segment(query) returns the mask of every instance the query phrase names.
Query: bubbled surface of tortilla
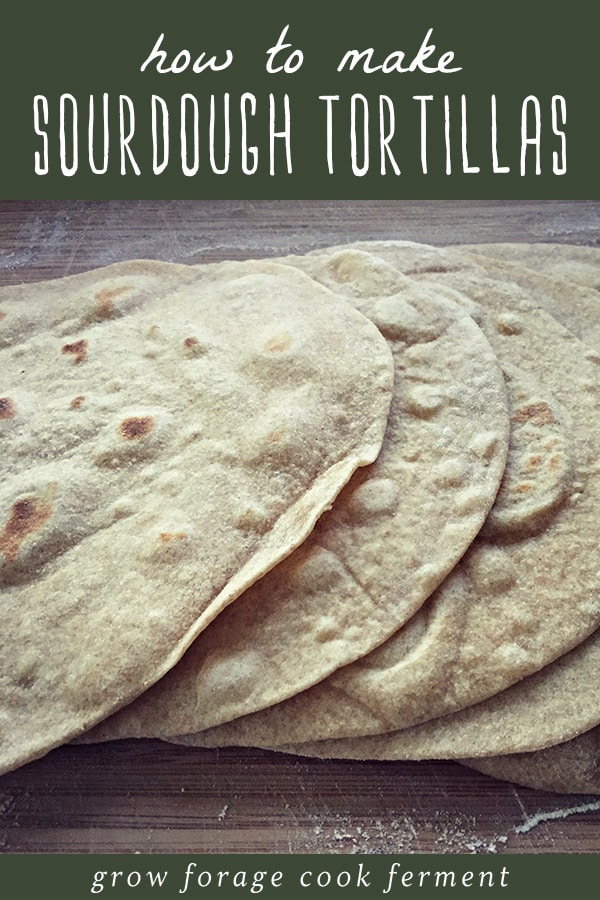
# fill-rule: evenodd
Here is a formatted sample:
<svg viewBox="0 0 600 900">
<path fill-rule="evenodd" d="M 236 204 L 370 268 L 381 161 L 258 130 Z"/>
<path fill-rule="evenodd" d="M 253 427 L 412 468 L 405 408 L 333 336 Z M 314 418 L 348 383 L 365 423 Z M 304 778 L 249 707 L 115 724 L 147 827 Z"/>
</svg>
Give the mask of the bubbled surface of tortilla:
<svg viewBox="0 0 600 900">
<path fill-rule="evenodd" d="M 268 706 L 310 686 L 380 644 L 418 609 L 467 548 L 483 522 L 495 496 L 504 467 L 508 426 L 505 385 L 494 355 L 478 327 L 460 307 L 407 280 L 393 268 L 363 253 L 345 255 L 332 279 L 328 267 L 309 274 L 342 294 L 376 324 L 391 348 L 395 363 L 395 391 L 382 451 L 373 466 L 356 474 L 303 546 L 244 595 L 200 636 L 177 667 L 150 691 L 82 738 L 87 741 L 133 736 L 161 736 L 208 727 Z"/>
<path fill-rule="evenodd" d="M 598 554 L 595 526 L 598 495 L 599 377 L 594 353 L 529 299 L 524 288 L 482 275 L 481 271 L 460 272 L 451 286 L 440 275 L 441 261 L 433 263 L 429 248 L 417 250 L 432 269 L 427 285 L 463 301 L 487 335 L 513 386 L 511 447 L 505 477 L 489 520 L 460 564 L 411 622 L 377 650 L 307 691 L 274 708 L 189 739 L 207 745 L 234 743 L 274 746 L 300 741 L 349 737 L 396 731 L 482 701 L 536 671 L 577 645 L 596 629 L 600 618 L 598 598 Z"/>
<path fill-rule="evenodd" d="M 484 701 L 443 717 L 432 719 L 420 725 L 388 733 L 354 738 L 299 744 L 278 748 L 310 756 L 330 758 L 381 759 L 456 759 L 477 768 L 487 766 L 491 775 L 494 761 L 498 760 L 499 770 L 504 767 L 506 755 L 533 759 L 542 749 L 573 740 L 579 735 L 594 728 L 600 720 L 600 685 L 597 675 L 600 658 L 600 640 L 596 631 L 592 636 L 548 666 Z"/>
<path fill-rule="evenodd" d="M 459 245 L 457 249 L 509 263 L 520 265 L 546 276 L 555 278 L 561 281 L 591 288 L 596 292 L 600 290 L 600 248 L 552 243 L 503 243 Z"/>
<path fill-rule="evenodd" d="M 7 769 L 31 759 L 91 725 L 144 690 L 174 664 L 191 640 L 219 611 L 298 544 L 357 467 L 372 462 L 380 448 L 391 398 L 393 367 L 390 351 L 375 327 L 352 308 L 299 273 L 264 263 L 220 265 L 203 269 L 145 261 L 135 261 L 51 282 L 5 288 L 0 291 L 0 587 L 3 609 L 0 697 L 1 767 Z"/>
</svg>

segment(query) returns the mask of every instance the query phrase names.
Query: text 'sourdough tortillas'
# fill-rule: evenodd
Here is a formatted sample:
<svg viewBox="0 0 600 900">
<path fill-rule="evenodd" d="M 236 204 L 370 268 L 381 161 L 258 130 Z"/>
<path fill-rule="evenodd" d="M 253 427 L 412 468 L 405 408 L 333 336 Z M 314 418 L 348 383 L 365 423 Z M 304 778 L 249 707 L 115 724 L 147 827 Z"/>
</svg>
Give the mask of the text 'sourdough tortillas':
<svg viewBox="0 0 600 900">
<path fill-rule="evenodd" d="M 306 688 L 378 645 L 415 612 L 461 556 L 481 526 L 495 496 L 504 467 L 508 426 L 504 379 L 490 348 L 476 324 L 460 307 L 403 278 L 394 268 L 359 252 L 346 260 L 352 268 L 352 303 L 376 324 L 392 349 L 395 362 L 394 396 L 382 451 L 373 466 L 356 474 L 301 548 L 250 589 L 196 640 L 179 664 L 153 688 L 83 737 L 84 742 L 131 736 L 161 736 L 202 729 L 277 702 Z"/>
<path fill-rule="evenodd" d="M 0 588 L 3 610 L 0 692 L 1 768 L 7 769 L 31 759 L 91 725 L 144 690 L 174 664 L 193 638 L 227 604 L 301 542 L 357 467 L 372 462 L 380 448 L 391 398 L 393 371 L 390 350 L 375 327 L 347 304 L 300 273 L 266 263 L 230 264 L 201 269 L 149 262 L 132 262 L 52 282 L 4 288 L 0 291 L 0 434 L 2 443 L 0 497 Z"/>
</svg>

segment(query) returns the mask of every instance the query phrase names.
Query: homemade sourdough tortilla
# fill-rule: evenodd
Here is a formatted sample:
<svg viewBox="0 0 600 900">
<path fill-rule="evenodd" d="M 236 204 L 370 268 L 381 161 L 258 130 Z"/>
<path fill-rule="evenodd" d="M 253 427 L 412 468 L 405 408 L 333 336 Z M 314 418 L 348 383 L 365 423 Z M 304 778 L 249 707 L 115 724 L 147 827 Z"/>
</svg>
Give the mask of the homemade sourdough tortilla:
<svg viewBox="0 0 600 900">
<path fill-rule="evenodd" d="M 0 765 L 4 771 L 35 757 L 90 726 L 138 694 L 172 667 L 192 640 L 222 608 L 300 543 L 357 467 L 372 462 L 381 446 L 391 396 L 393 372 L 390 350 L 375 327 L 351 307 L 298 272 L 265 263 L 231 264 L 202 269 L 138 260 L 55 281 L 0 289 L 0 432 L 2 441 L 0 496 L 0 590 L 4 607 L 0 672 Z"/>
<path fill-rule="evenodd" d="M 525 292 L 528 304 L 543 309 L 579 338 L 596 350 L 600 351 L 600 317 L 598 313 L 598 290 L 585 283 L 566 282 L 562 277 L 552 277 L 552 273 L 542 273 L 510 261 L 506 261 L 477 253 L 463 245 L 440 247 L 405 241 L 367 241 L 312 252 L 303 258 L 292 257 L 296 265 L 309 273 L 317 260 L 335 253 L 355 249 L 375 254 L 400 270 L 407 278 L 425 282 L 440 289 L 444 286 L 448 296 L 455 296 L 454 292 L 462 293 L 465 277 L 472 283 L 489 279 L 503 285 L 506 292 L 515 294 L 512 304 L 513 309 L 517 296 Z M 484 305 L 486 299 L 478 298 Z"/>
<path fill-rule="evenodd" d="M 465 273 L 473 282 L 480 271 L 487 278 L 500 282 L 507 288 L 514 287 L 517 292 L 521 289 L 527 292 L 528 302 L 550 313 L 553 317 L 581 340 L 595 349 L 600 351 L 600 318 L 598 314 L 598 293 L 595 289 L 568 282 L 562 279 L 541 274 L 519 265 L 448 248 L 448 254 L 455 265 L 462 265 L 463 269 L 441 273 L 416 275 L 417 280 L 433 281 L 462 291 L 462 281 Z"/>
<path fill-rule="evenodd" d="M 507 780 L 534 789 L 560 793 L 575 793 L 600 794 L 600 728 L 597 727 L 565 743 L 534 752 L 472 760 L 463 764 L 498 779 Z"/>
<path fill-rule="evenodd" d="M 415 727 L 378 735 L 281 746 L 277 749 L 309 756 L 329 758 L 379 759 L 455 759 L 477 768 L 482 764 L 491 767 L 506 754 L 526 753 L 567 741 L 593 728 L 600 722 L 600 634 L 596 632 L 584 642 L 546 667 L 485 701 L 444 717 L 433 719 Z"/>
<path fill-rule="evenodd" d="M 461 245 L 457 249 L 524 266 L 545 275 L 600 291 L 600 248 L 552 243 L 492 243 L 490 244 L 479 244 Z"/>
<path fill-rule="evenodd" d="M 272 708 L 191 738 L 202 745 L 243 744 L 273 746 L 304 741 L 394 731 L 478 703 L 546 665 L 585 639 L 600 623 L 600 552 L 597 539 L 597 511 L 600 498 L 598 442 L 600 434 L 599 376 L 594 354 L 544 311 L 529 305 L 524 291 L 475 274 L 462 274 L 466 300 L 506 369 L 511 394 L 512 430 L 506 474 L 489 521 L 458 566 L 409 624 L 378 649 L 307 691 Z M 343 270 L 342 254 L 337 254 L 327 263 L 332 271 Z"/>
<path fill-rule="evenodd" d="M 245 593 L 200 635 L 177 666 L 144 695 L 81 738 L 86 742 L 131 736 L 159 736 L 199 730 L 273 704 L 313 684 L 381 643 L 414 613 L 462 555 L 481 526 L 495 496 L 505 464 L 508 426 L 505 384 L 493 353 L 478 327 L 460 307 L 403 278 L 390 266 L 358 252 L 351 259 L 354 304 L 378 326 L 392 348 L 395 364 L 395 390 L 382 450 L 373 466 L 356 474 L 301 548 Z"/>
</svg>

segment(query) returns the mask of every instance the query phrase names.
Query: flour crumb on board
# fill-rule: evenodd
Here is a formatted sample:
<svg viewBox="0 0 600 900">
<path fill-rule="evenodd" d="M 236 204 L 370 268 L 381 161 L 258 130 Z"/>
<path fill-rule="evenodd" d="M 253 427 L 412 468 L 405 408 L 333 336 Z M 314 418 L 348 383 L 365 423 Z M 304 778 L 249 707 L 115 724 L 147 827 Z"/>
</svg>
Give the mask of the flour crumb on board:
<svg viewBox="0 0 600 900">
<path fill-rule="evenodd" d="M 476 817 L 469 815 L 451 815 L 447 813 L 437 813 L 432 822 L 424 826 L 432 832 L 436 848 L 443 852 L 449 852 L 475 854 L 494 854 L 498 852 L 498 845 L 506 843 L 507 837 L 503 835 L 491 835 L 484 838 L 480 835 Z"/>
<path fill-rule="evenodd" d="M 375 818 L 363 819 L 358 823 L 350 817 L 338 815 L 321 819 L 313 825 L 309 834 L 306 849 L 310 851 L 385 854 L 421 852 L 424 840 L 430 844 L 431 852 L 486 854 L 496 853 L 507 841 L 507 835 L 480 835 L 476 818 L 472 816 L 460 816 L 438 813 L 428 822 L 417 821 L 407 813 L 390 819 Z"/>
<path fill-rule="evenodd" d="M 226 803 L 218 814 L 217 818 L 218 818 L 219 821 L 224 821 L 226 817 L 229 808 L 229 804 L 227 803 Z"/>
<path fill-rule="evenodd" d="M 334 815 L 313 825 L 307 849 L 319 852 L 374 853 L 410 852 L 416 836 L 416 832 L 413 822 L 407 817 L 384 822 L 380 819 L 364 819 L 358 824 L 350 816 Z"/>
<path fill-rule="evenodd" d="M 498 844 L 505 844 L 508 839 L 506 835 L 501 835 L 493 838 L 489 843 L 479 838 L 468 839 L 465 843 L 465 850 L 472 854 L 483 853 L 494 854 L 498 852 Z"/>
<path fill-rule="evenodd" d="M 523 834 L 528 832 L 541 823 L 546 821 L 566 818 L 571 815 L 600 809 L 600 800 L 571 807 L 562 808 L 545 812 L 540 812 L 532 815 L 526 818 L 525 822 L 515 828 L 515 834 Z"/>
</svg>

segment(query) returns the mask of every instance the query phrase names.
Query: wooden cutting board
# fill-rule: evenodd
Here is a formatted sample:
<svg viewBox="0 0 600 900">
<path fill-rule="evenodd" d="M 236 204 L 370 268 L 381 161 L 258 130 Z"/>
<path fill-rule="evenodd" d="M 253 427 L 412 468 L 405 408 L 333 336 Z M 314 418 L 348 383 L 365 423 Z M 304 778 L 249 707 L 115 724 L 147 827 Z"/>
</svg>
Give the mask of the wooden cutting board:
<svg viewBox="0 0 600 900">
<path fill-rule="evenodd" d="M 42 759 L 0 778 L 0 846 L 4 852 L 119 852 L 478 853 L 597 852 L 600 848 L 600 797 L 556 796 L 501 783 L 450 762 L 377 763 L 309 760 L 257 750 L 196 750 L 154 741 L 123 741 L 104 745 L 59 748 Z M 186 263 L 300 252 L 331 244 L 366 239 L 405 239 L 437 244 L 492 241 L 544 241 L 598 245 L 600 241 L 600 202 L 371 201 L 76 201 L 68 202 L 0 202 L 0 283 L 7 284 L 57 277 L 140 256 Z"/>
</svg>

